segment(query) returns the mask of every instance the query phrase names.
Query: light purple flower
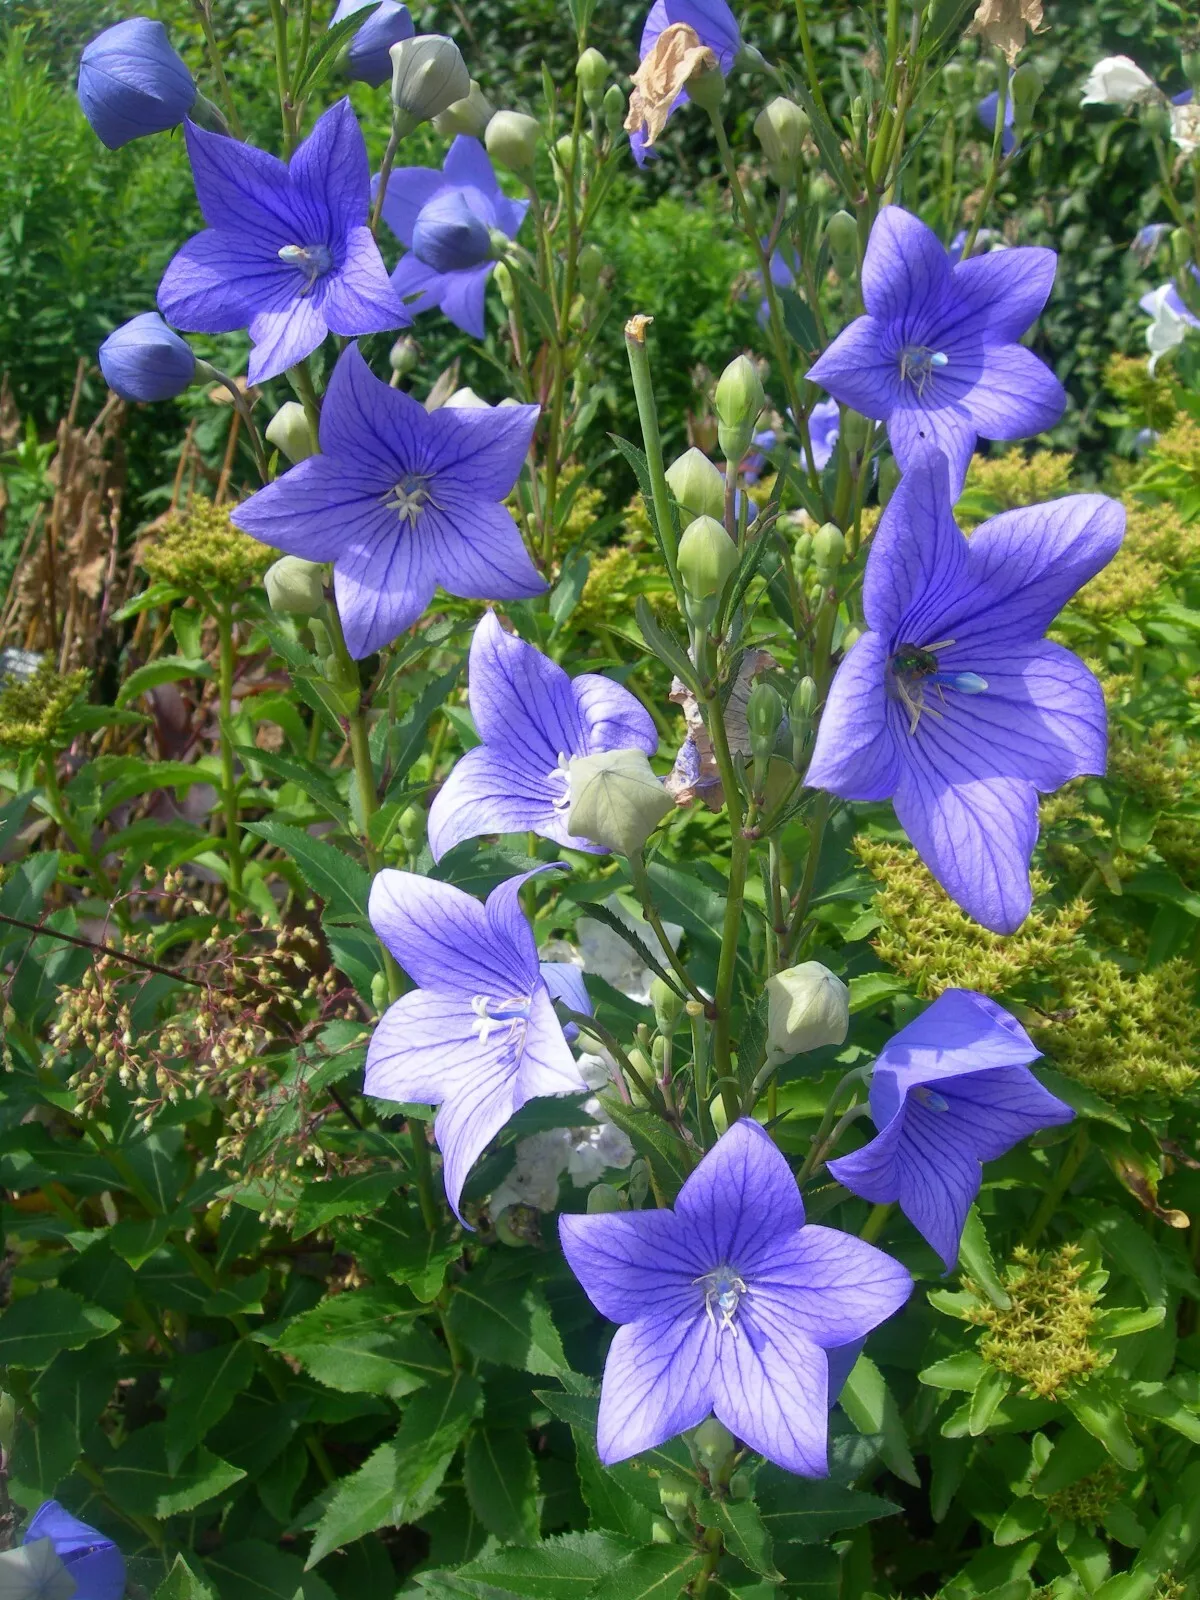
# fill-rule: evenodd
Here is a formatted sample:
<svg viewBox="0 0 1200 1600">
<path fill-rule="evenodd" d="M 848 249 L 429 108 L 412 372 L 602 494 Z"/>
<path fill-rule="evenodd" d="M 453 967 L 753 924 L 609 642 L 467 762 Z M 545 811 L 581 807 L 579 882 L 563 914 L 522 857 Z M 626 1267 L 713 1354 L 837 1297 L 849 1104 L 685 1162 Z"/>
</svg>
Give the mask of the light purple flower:
<svg viewBox="0 0 1200 1600">
<path fill-rule="evenodd" d="M 463 134 L 454 139 L 441 171 L 421 167 L 399 168 L 390 175 L 382 212 L 385 222 L 407 250 L 392 275 L 393 288 L 415 314 L 438 308 L 461 329 L 477 338 L 485 336 L 485 288 L 495 265 L 477 241 L 495 227 L 512 239 L 518 235 L 530 202 L 506 197 L 481 141 Z M 445 208 L 452 205 L 460 208 L 459 231 L 465 239 L 469 232 L 473 246 L 468 255 L 447 256 L 440 251 L 422 256 L 422 236 L 445 248 L 449 221 Z M 469 218 L 478 219 L 471 229 Z"/>
<path fill-rule="evenodd" d="M 1076 495 L 1000 514 L 965 538 L 953 521 L 947 463 L 938 451 L 917 447 L 878 525 L 864 575 L 864 609 L 868 628 L 838 668 L 821 720 L 806 783 L 856 801 L 892 798 L 898 819 L 944 890 L 985 927 L 1004 934 L 1016 930 L 1030 908 L 1029 862 L 1037 834 L 1037 793 L 1056 789 L 1075 776 L 1105 772 L 1106 712 L 1099 682 L 1073 653 L 1042 636 L 1071 595 L 1113 557 L 1124 530 L 1121 504 L 1098 494 Z"/>
<path fill-rule="evenodd" d="M 1155 222 L 1144 225 L 1139 229 L 1130 246 L 1131 251 L 1143 267 L 1149 267 L 1162 243 L 1173 230 L 1173 224 L 1165 222 Z"/>
<path fill-rule="evenodd" d="M 840 406 L 835 399 L 827 399 L 816 404 L 809 415 L 808 424 L 812 450 L 812 462 L 815 470 L 820 473 L 832 458 L 840 436 Z"/>
<path fill-rule="evenodd" d="M 862 290 L 867 312 L 844 329 L 808 372 L 808 378 L 863 415 L 886 422 L 893 455 L 904 470 L 924 442 L 938 447 L 949 459 L 953 497 L 958 496 L 977 437 L 1012 440 L 1041 432 L 1058 421 L 1067 403 L 1064 389 L 1050 369 L 1018 341 L 1042 310 L 1054 281 L 1056 253 L 1041 247 L 1021 247 L 984 254 L 953 266 L 937 236 L 919 219 L 895 205 L 880 210 L 870 234 L 862 272 Z"/>
<path fill-rule="evenodd" d="M 619 684 L 594 673 L 573 678 L 535 647 L 506 632 L 491 611 L 476 626 L 469 655 L 469 704 L 482 744 L 468 751 L 457 763 L 431 805 L 428 826 L 429 845 L 436 861 L 461 840 L 484 834 L 531 831 L 570 848 L 595 852 L 602 848 L 568 834 L 566 824 L 569 805 L 569 759 L 609 750 L 637 748 L 652 756 L 658 747 L 655 723 L 634 695 Z"/>
<path fill-rule="evenodd" d="M 582 986 L 576 969 L 566 964 L 540 964 L 532 931 L 521 907 L 520 890 L 542 867 L 502 882 L 483 904 L 452 885 L 405 872 L 385 869 L 375 877 L 368 904 L 374 931 L 418 987 L 393 1003 L 378 1024 L 368 1047 L 364 1092 L 387 1100 L 438 1105 L 433 1131 L 444 1162 L 444 1182 L 449 1203 L 459 1217 L 462 1190 L 471 1167 L 487 1145 L 521 1106 L 534 1097 L 584 1092 L 588 1090 L 553 1007 L 555 996 L 578 1010 Z"/>
<path fill-rule="evenodd" d="M 829 1171 L 852 1192 L 875 1203 L 896 1202 L 950 1271 L 956 1262 L 966 1215 L 981 1186 L 983 1161 L 996 1159 L 1038 1129 L 1071 1121 L 1074 1111 L 1041 1086 L 1027 1065 L 1041 1054 L 1019 1023 L 991 999 L 968 990 L 950 989 L 889 1041 L 874 1065 L 868 1103 L 878 1135 L 860 1150 L 829 1162 Z"/>
<path fill-rule="evenodd" d="M 233 138 L 208 133 L 189 121 L 184 131 L 199 203 L 207 228 L 187 241 L 168 265 L 158 290 L 158 307 L 168 321 L 190 332 L 221 333 L 248 327 L 252 345 L 247 377 L 254 384 L 278 375 L 316 349 L 330 332 L 350 337 L 397 328 L 411 321 L 391 286 L 368 222 L 370 182 L 365 143 L 348 99 L 326 111 L 288 163 Z"/>
<path fill-rule="evenodd" d="M 994 134 L 999 95 L 998 90 L 993 90 L 979 101 L 977 107 L 977 115 L 981 124 L 989 134 Z M 1004 123 L 1001 144 L 1002 155 L 1008 157 L 1016 147 L 1016 139 L 1013 131 L 1015 106 L 1010 89 L 1006 97 Z"/>
<path fill-rule="evenodd" d="M 727 77 L 741 48 L 741 38 L 737 21 L 725 0 L 655 0 L 645 22 L 639 48 L 639 61 L 644 61 L 665 29 L 673 24 L 684 24 L 693 29 L 700 41 L 716 54 L 719 72 Z M 646 145 L 643 130 L 639 129 L 630 135 L 630 147 L 639 166 L 644 166 L 649 159 L 658 159 L 658 150 Z M 668 116 L 690 100 L 685 88 L 678 95 L 669 110 Z"/>
<path fill-rule="evenodd" d="M 425 409 L 415 399 L 375 378 L 354 345 L 341 355 L 324 399 L 319 434 L 321 453 L 304 460 L 239 506 L 233 519 L 246 533 L 287 553 L 321 562 L 333 560 L 335 593 L 350 653 L 359 660 L 392 641 L 421 615 L 439 584 L 449 593 L 468 598 L 518 599 L 542 593 L 546 586 L 530 560 L 514 520 L 502 502 L 518 476 L 539 413 L 536 406 Z"/>
<path fill-rule="evenodd" d="M 126 1571 L 124 1558 L 119 1548 L 104 1534 L 73 1516 L 57 1500 L 46 1500 L 39 1508 L 24 1533 L 21 1543 L 30 1544 L 49 1537 L 55 1552 L 76 1585 L 74 1600 L 119 1600 L 125 1591 Z"/>
<path fill-rule="evenodd" d="M 85 118 L 107 148 L 116 150 L 132 140 L 177 126 L 194 106 L 197 90 L 188 68 L 171 45 L 167 31 L 160 21 L 134 16 L 112 25 L 90 41 L 82 53 L 76 90 Z"/>
<path fill-rule="evenodd" d="M 395 0 L 381 0 L 360 27 L 352 34 L 345 58 L 346 76 L 377 88 L 392 77 L 391 46 L 414 36 L 415 28 L 407 6 Z M 340 0 L 328 26 L 333 27 L 347 18 L 371 7 L 373 0 Z"/>
<path fill-rule="evenodd" d="M 621 1324 L 607 1356 L 598 1419 L 598 1454 L 609 1465 L 649 1449 L 702 1422 L 711 1412 L 745 1444 L 786 1470 L 814 1477 L 827 1473 L 828 1368 L 826 1352 L 858 1341 L 903 1305 L 913 1286 L 907 1270 L 871 1245 L 829 1228 L 805 1225 L 803 1202 L 786 1160 L 759 1124 L 743 1118 L 729 1129 L 686 1181 L 672 1210 L 562 1216 L 559 1231 L 568 1262 L 600 1314 Z"/>
<path fill-rule="evenodd" d="M 98 359 L 103 376 L 110 387 L 125 400 L 138 402 L 155 402 L 178 396 L 194 381 L 196 369 L 195 356 L 185 341 L 165 324 L 157 312 L 145 312 L 112 331 L 99 348 Z"/>
</svg>

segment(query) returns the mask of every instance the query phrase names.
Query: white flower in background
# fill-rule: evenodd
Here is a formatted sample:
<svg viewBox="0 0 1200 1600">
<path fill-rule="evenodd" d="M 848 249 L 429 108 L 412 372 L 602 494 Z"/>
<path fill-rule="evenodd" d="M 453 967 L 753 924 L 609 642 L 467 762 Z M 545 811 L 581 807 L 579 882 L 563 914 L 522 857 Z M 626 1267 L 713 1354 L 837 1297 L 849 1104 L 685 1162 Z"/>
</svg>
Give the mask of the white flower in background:
<svg viewBox="0 0 1200 1600">
<path fill-rule="evenodd" d="M 655 975 L 645 964 L 635 949 L 606 924 L 585 915 L 576 921 L 576 936 L 579 941 L 584 972 L 601 978 L 620 993 L 640 1004 L 649 1005 L 650 989 Z M 659 955 L 659 941 L 654 931 L 640 915 L 630 912 L 615 894 L 603 904 L 654 954 Z M 677 949 L 682 937 L 683 927 L 665 921 L 663 926 L 673 949 Z"/>
<path fill-rule="evenodd" d="M 1159 358 L 1182 343 L 1189 327 L 1200 328 L 1200 320 L 1184 304 L 1174 284 L 1167 283 L 1141 297 L 1138 305 L 1153 319 L 1146 331 L 1146 342 L 1151 355 L 1149 369 L 1152 374 Z"/>
<path fill-rule="evenodd" d="M 1157 92 L 1153 81 L 1130 57 L 1119 55 L 1105 58 L 1094 65 L 1085 82 L 1081 104 L 1107 104 L 1127 107 L 1144 98 L 1154 96 Z"/>
<path fill-rule="evenodd" d="M 1173 104 L 1170 111 L 1171 123 L 1171 135 L 1174 143 L 1186 154 L 1192 154 L 1200 149 L 1200 103 L 1193 101 L 1182 104 Z"/>
</svg>

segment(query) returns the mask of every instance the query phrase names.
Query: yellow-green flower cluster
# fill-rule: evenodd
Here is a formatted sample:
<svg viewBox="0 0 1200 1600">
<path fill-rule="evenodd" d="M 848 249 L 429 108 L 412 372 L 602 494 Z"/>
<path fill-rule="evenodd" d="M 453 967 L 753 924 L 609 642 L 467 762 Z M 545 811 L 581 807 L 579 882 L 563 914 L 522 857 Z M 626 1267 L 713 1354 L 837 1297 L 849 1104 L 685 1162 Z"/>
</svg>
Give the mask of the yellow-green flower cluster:
<svg viewBox="0 0 1200 1600">
<path fill-rule="evenodd" d="M 999 455 L 988 457 L 974 456 L 969 467 L 962 496 L 955 509 L 955 519 L 964 530 L 969 531 L 983 521 L 1006 510 L 1040 503 L 1069 493 L 1072 457 L 1065 453 L 1036 451 L 1028 455 L 1017 446 Z"/>
<path fill-rule="evenodd" d="M 1187 523 L 1173 506 L 1166 503 L 1151 505 L 1128 494 L 1123 499 L 1127 516 L 1125 537 L 1113 560 L 1081 589 L 1071 602 L 1072 608 L 1095 620 L 1125 615 L 1144 606 L 1169 578 L 1200 562 L 1200 522 Z"/>
<path fill-rule="evenodd" d="M 1080 928 L 1089 914 L 1088 902 L 1077 898 L 1064 907 L 1036 906 L 1016 933 L 1004 937 L 983 928 L 945 894 L 911 847 L 861 836 L 852 846 L 865 867 L 881 884 L 873 905 L 885 924 L 872 943 L 881 959 L 911 981 L 921 995 L 932 999 L 948 987 L 964 987 L 991 994 L 1002 994 L 1046 970 L 1054 970 L 1077 948 Z M 1034 894 L 1044 894 L 1048 886 L 1046 878 L 1033 873 Z"/>
<path fill-rule="evenodd" d="M 1125 1480 L 1113 1463 L 1106 1461 L 1095 1471 L 1046 1497 L 1047 1510 L 1056 1525 L 1065 1521 L 1079 1522 L 1092 1527 L 1101 1522 L 1120 1498 L 1125 1488 Z"/>
<path fill-rule="evenodd" d="M 0 693 L 0 746 L 15 751 L 34 751 L 53 746 L 58 741 L 66 715 L 88 686 L 89 673 L 83 668 L 61 675 L 50 659 L 43 659 L 31 679 L 9 681 Z"/>
<path fill-rule="evenodd" d="M 1104 383 L 1109 392 L 1122 402 L 1138 424 L 1160 432 L 1169 429 L 1178 414 L 1169 379 L 1164 375 L 1151 375 L 1144 357 L 1112 355 L 1104 371 Z"/>
<path fill-rule="evenodd" d="M 1096 1324 L 1100 1291 L 1091 1281 L 1091 1269 L 1078 1244 L 1068 1243 L 1056 1251 L 1039 1253 L 1018 1246 L 1002 1280 L 1011 1303 L 1008 1308 L 997 1307 L 968 1280 L 963 1288 L 976 1295 L 976 1302 L 966 1313 L 966 1319 L 985 1329 L 977 1350 L 986 1363 L 1018 1380 L 1027 1394 L 1049 1400 L 1110 1364 L 1112 1352 L 1098 1348 L 1090 1341 Z"/>
<path fill-rule="evenodd" d="M 1050 1020 L 1034 1028 L 1035 1040 L 1062 1071 L 1106 1097 L 1123 1097 L 1156 1094 L 1176 1096 L 1186 1093 L 1200 1077 L 1200 1070 L 1194 1064 L 1200 1053 L 1200 1013 L 1196 1005 L 1197 970 L 1183 957 L 1178 957 L 1146 970 L 1127 974 L 1115 962 L 1105 960 L 1064 970 L 1058 981 L 1059 1009 L 1065 1020 Z"/>
<path fill-rule="evenodd" d="M 138 563 L 155 582 L 167 583 L 188 593 L 221 593 L 236 590 L 259 578 L 276 557 L 274 551 L 232 526 L 229 506 L 216 506 L 202 497 L 195 498 L 187 510 L 170 517 L 143 538 L 137 552 Z"/>
</svg>

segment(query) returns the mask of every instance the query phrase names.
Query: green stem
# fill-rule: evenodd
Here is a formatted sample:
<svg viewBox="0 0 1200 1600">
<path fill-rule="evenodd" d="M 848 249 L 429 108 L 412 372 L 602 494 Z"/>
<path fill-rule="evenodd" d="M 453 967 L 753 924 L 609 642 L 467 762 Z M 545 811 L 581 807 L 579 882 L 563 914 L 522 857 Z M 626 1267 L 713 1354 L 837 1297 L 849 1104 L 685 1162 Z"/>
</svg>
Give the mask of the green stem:
<svg viewBox="0 0 1200 1600">
<path fill-rule="evenodd" d="M 711 1580 L 714 1576 L 723 1552 L 723 1540 L 720 1530 L 713 1528 L 706 1531 L 704 1540 L 705 1556 L 703 1566 L 692 1587 L 692 1596 L 699 1597 L 707 1594 Z"/>
<path fill-rule="evenodd" d="M 232 727 L 232 695 L 235 665 L 232 606 L 227 603 L 219 606 L 216 616 L 219 639 L 219 736 L 222 782 L 222 800 L 225 822 L 226 848 L 229 864 L 229 890 L 231 906 L 241 901 L 243 894 L 243 859 Z"/>
<path fill-rule="evenodd" d="M 809 87 L 816 105 L 823 116 L 829 122 L 829 116 L 822 92 L 806 12 L 806 0 L 795 0 L 798 27 Z"/>
<path fill-rule="evenodd" d="M 651 887 L 643 858 L 630 856 L 629 860 L 632 880 L 646 919 L 658 939 L 662 953 L 680 982 L 691 996 L 702 1004 L 706 1003 L 704 995 L 693 981 L 667 935 L 659 913 L 653 903 Z"/>
<path fill-rule="evenodd" d="M 980 202 L 970 226 L 959 260 L 964 263 L 972 253 L 982 221 L 989 208 L 994 195 L 1000 171 L 1003 165 L 1003 146 L 1004 122 L 1009 88 L 1007 63 L 1002 52 L 996 51 L 996 58 L 999 76 L 998 95 L 988 175 Z"/>
<path fill-rule="evenodd" d="M 245 132 L 236 108 L 225 72 L 219 46 L 214 33 L 207 5 L 201 0 L 194 0 L 194 9 L 199 19 L 204 35 L 210 63 L 220 91 L 231 130 L 238 140 L 244 140 Z"/>
<path fill-rule="evenodd" d="M 290 103 L 287 26 L 287 14 L 283 0 L 269 0 L 274 30 L 276 73 L 283 131 L 284 159 L 290 158 L 295 142 L 295 128 Z"/>
<path fill-rule="evenodd" d="M 863 1227 L 860 1231 L 859 1236 L 864 1242 L 873 1243 L 880 1235 L 894 1207 L 893 1202 L 874 1205 Z"/>
<path fill-rule="evenodd" d="M 269 465 L 262 439 L 253 418 L 249 402 L 245 394 L 238 388 L 235 379 L 206 362 L 197 361 L 197 369 L 210 376 L 226 389 L 246 431 L 259 476 L 264 485 L 270 481 Z"/>
<path fill-rule="evenodd" d="M 55 824 L 70 842 L 95 886 L 100 898 L 108 902 L 116 911 L 116 888 L 92 848 L 90 840 L 75 825 L 70 816 L 57 776 L 55 752 L 46 748 L 42 753 L 41 765 L 43 784 L 49 804 L 47 808 Z"/>
<path fill-rule="evenodd" d="M 370 218 L 370 228 L 373 235 L 377 235 L 388 184 L 400 143 L 411 129 L 407 118 L 397 109 L 393 114 L 391 130 L 380 169 L 378 186 Z"/>
<path fill-rule="evenodd" d="M 321 406 L 315 389 L 307 357 L 290 370 L 294 376 L 296 389 L 300 395 L 314 447 L 319 447 L 319 434 Z"/>
<path fill-rule="evenodd" d="M 654 512 L 673 588 L 682 607 L 682 595 L 677 565 L 677 546 L 669 487 L 666 480 L 653 386 L 646 343 L 646 326 L 652 319 L 635 315 L 625 324 L 625 339 L 651 485 Z"/>
<path fill-rule="evenodd" d="M 1022 1241 L 1026 1248 L 1033 1247 L 1053 1217 L 1085 1159 L 1089 1148 L 1089 1136 L 1086 1124 L 1081 1122 L 1075 1132 L 1054 1181 L 1043 1196 L 1030 1222 Z"/>
<path fill-rule="evenodd" d="M 784 967 L 788 964 L 794 952 L 795 943 L 808 911 L 814 888 L 824 830 L 828 820 L 831 806 L 830 797 L 823 791 L 819 791 L 810 826 L 809 846 L 805 864 L 804 876 L 794 901 L 790 926 L 781 957 Z"/>
</svg>

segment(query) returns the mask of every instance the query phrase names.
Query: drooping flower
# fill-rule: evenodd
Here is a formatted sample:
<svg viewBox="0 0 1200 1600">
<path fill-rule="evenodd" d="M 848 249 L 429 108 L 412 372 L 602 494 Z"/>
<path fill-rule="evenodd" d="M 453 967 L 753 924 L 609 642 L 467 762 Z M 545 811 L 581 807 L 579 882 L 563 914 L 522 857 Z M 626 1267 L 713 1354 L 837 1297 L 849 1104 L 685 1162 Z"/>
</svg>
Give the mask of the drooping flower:
<svg viewBox="0 0 1200 1600">
<path fill-rule="evenodd" d="M 441 171 L 419 167 L 399 168 L 390 175 L 381 214 L 406 251 L 392 275 L 392 286 L 413 314 L 440 308 L 454 324 L 478 339 L 485 335 L 485 288 L 496 263 L 490 257 L 489 229 L 496 228 L 512 239 L 518 235 L 530 202 L 505 197 L 486 151 L 478 139 L 460 134 L 451 145 Z"/>
<path fill-rule="evenodd" d="M 1130 57 L 1119 55 L 1102 59 L 1093 66 L 1084 83 L 1081 104 L 1109 104 L 1124 108 L 1158 94 L 1153 81 Z"/>
<path fill-rule="evenodd" d="M 112 332 L 100 346 L 98 357 L 101 371 L 110 388 L 124 399 L 137 402 L 155 402 L 178 396 L 193 382 L 196 370 L 195 356 L 185 341 L 165 324 L 157 312 L 146 312 L 135 317 Z"/>
<path fill-rule="evenodd" d="M 428 830 L 430 848 L 436 861 L 460 841 L 483 834 L 531 831 L 571 848 L 590 851 L 603 848 L 569 834 L 566 825 L 570 799 L 568 766 L 572 758 L 609 750 L 636 749 L 652 756 L 658 748 L 653 719 L 626 688 L 598 674 L 583 674 L 573 679 L 538 649 L 505 631 L 491 611 L 476 626 L 469 655 L 468 701 L 482 744 L 468 751 L 454 767 L 430 807 Z"/>
<path fill-rule="evenodd" d="M 353 34 L 346 52 L 345 71 L 348 77 L 377 88 L 392 78 L 390 50 L 393 45 L 414 35 L 415 28 L 407 6 L 395 0 L 380 0 L 373 12 Z M 329 26 L 331 27 L 371 5 L 373 0 L 339 0 Z"/>
<path fill-rule="evenodd" d="M 890 500 L 872 542 L 863 585 L 867 628 L 838 668 L 821 720 L 806 783 L 853 800 L 893 800 L 898 820 L 945 891 L 986 928 L 1009 934 L 1021 924 L 1031 906 L 1029 864 L 1037 833 L 1037 797 L 1080 775 L 1104 773 L 1107 741 L 1104 700 L 1096 678 L 1073 653 L 1043 637 L 1054 617 L 1075 591 L 1110 560 L 1123 538 L 1124 509 L 1100 494 L 1077 495 L 1003 513 L 977 528 L 968 542 L 953 520 L 947 462 L 936 450 L 918 449 Z"/>
<path fill-rule="evenodd" d="M 47 1500 L 40 1506 L 23 1535 L 23 1545 L 47 1538 L 75 1585 L 75 1600 L 120 1600 L 125 1588 L 126 1570 L 122 1553 L 112 1540 L 94 1528 L 76 1518 L 55 1500 Z"/>
<path fill-rule="evenodd" d="M 742 45 L 737 20 L 724 0 L 655 0 L 645 22 L 639 48 L 639 62 L 644 64 L 667 28 L 682 24 L 694 33 L 699 46 L 711 52 L 722 75 L 727 77 Z M 687 90 L 681 88 L 666 105 L 661 121 L 651 137 L 647 138 L 645 127 L 635 127 L 630 135 L 630 147 L 639 166 L 644 166 L 647 160 L 657 158 L 657 152 L 653 147 L 658 132 L 675 109 L 689 101 Z"/>
<path fill-rule="evenodd" d="M 1011 440 L 1040 432 L 1058 421 L 1066 405 L 1065 390 L 1047 366 L 1017 341 L 1042 311 L 1053 282 L 1057 256 L 1045 247 L 1015 247 L 952 264 L 936 235 L 913 215 L 894 205 L 881 209 L 872 228 L 862 270 L 862 290 L 867 312 L 843 330 L 807 373 L 808 378 L 863 415 L 886 422 L 893 454 L 903 471 L 922 443 L 936 446 L 948 457 L 953 494 L 956 499 L 978 437 Z"/>
<path fill-rule="evenodd" d="M 1153 319 L 1146 330 L 1146 341 L 1150 354 L 1149 371 L 1153 373 L 1159 359 L 1183 342 L 1189 328 L 1200 328 L 1200 319 L 1187 307 L 1172 281 L 1142 296 L 1138 306 Z M 1192 275 L 1200 276 L 1194 266 Z"/>
<path fill-rule="evenodd" d="M 105 30 L 86 45 L 81 58 L 77 86 L 78 99 L 88 123 L 107 148 L 116 149 L 136 138 L 164 131 L 178 125 L 190 112 L 198 94 L 190 72 L 171 45 L 163 23 L 143 17 L 131 17 Z"/>
<path fill-rule="evenodd" d="M 1129 247 L 1141 266 L 1148 267 L 1156 255 L 1162 243 L 1172 232 L 1172 224 L 1165 222 L 1148 223 L 1140 228 Z"/>
<path fill-rule="evenodd" d="M 578 1006 L 579 972 L 541 966 L 532 930 L 520 905 L 520 889 L 540 868 L 502 882 L 483 904 L 452 885 L 405 872 L 384 869 L 373 881 L 368 909 L 374 931 L 418 987 L 396 1000 L 378 1023 L 368 1048 L 364 1088 L 367 1094 L 388 1100 L 438 1105 L 433 1132 L 444 1160 L 444 1182 L 449 1203 L 461 1220 L 461 1193 L 470 1169 L 485 1147 L 522 1105 L 533 1098 L 588 1090 L 554 1010 L 552 988 L 565 979 L 573 1009 Z"/>
<path fill-rule="evenodd" d="M 207 228 L 187 241 L 168 265 L 158 290 L 158 307 L 167 320 L 187 331 L 221 333 L 248 327 L 252 345 L 247 377 L 254 384 L 276 376 L 316 349 L 329 333 L 350 337 L 397 328 L 411 320 L 391 288 L 380 253 L 368 226 L 369 172 L 363 136 L 347 99 L 327 110 L 288 163 L 234 139 L 210 134 L 189 121 L 184 129 L 199 203 Z"/>
<path fill-rule="evenodd" d="M 341 355 L 324 398 L 319 431 L 321 453 L 303 461 L 237 507 L 234 520 L 246 533 L 287 553 L 334 564 L 334 591 L 351 655 L 361 659 L 386 645 L 412 624 L 428 604 L 437 585 L 460 597 L 505 599 L 529 597 L 545 590 L 503 500 L 518 476 L 539 413 L 536 406 L 441 408 L 431 413 L 409 395 L 376 379 L 354 345 Z"/>
<path fill-rule="evenodd" d="M 685 1182 L 673 1209 L 562 1216 L 559 1231 L 567 1260 L 598 1312 L 620 1325 L 607 1356 L 598 1419 L 598 1451 L 605 1464 L 624 1460 L 701 1423 L 711 1412 L 747 1446 L 789 1471 L 819 1477 L 827 1472 L 828 1351 L 859 1340 L 903 1305 L 912 1288 L 908 1271 L 873 1246 L 829 1228 L 805 1225 L 803 1202 L 786 1160 L 760 1125 L 742 1118 L 729 1129 Z"/>
<path fill-rule="evenodd" d="M 1020 1024 L 991 999 L 968 990 L 950 989 L 889 1041 L 874 1065 L 869 1098 L 871 1117 L 879 1133 L 863 1148 L 829 1162 L 829 1171 L 852 1192 L 875 1203 L 896 1202 L 950 1271 L 956 1262 L 966 1215 L 982 1183 L 982 1162 L 998 1158 L 1037 1130 L 1071 1121 L 1074 1111 L 1044 1088 L 1028 1068 L 1041 1054 Z"/>
</svg>

